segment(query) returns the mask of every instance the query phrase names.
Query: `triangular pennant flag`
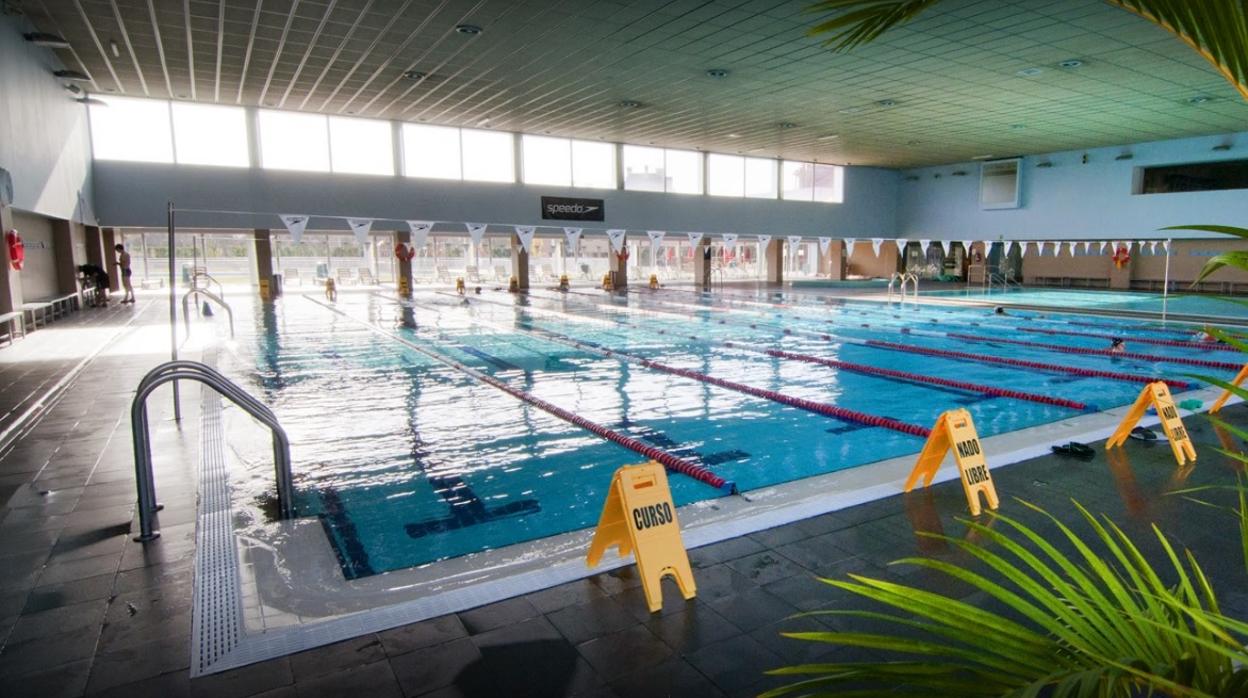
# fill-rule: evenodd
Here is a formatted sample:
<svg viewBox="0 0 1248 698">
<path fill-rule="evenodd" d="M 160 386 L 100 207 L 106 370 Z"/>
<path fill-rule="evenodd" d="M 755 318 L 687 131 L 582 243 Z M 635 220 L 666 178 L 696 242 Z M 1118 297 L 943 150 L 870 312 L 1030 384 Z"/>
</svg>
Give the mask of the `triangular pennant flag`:
<svg viewBox="0 0 1248 698">
<path fill-rule="evenodd" d="M 964 240 L 960 241 L 963 248 L 963 254 L 968 257 L 972 251 L 973 240 Z"/>
<path fill-rule="evenodd" d="M 412 249 L 418 249 L 423 248 L 426 243 L 429 234 L 433 226 L 433 222 L 429 221 L 422 221 L 408 220 L 407 223 L 411 232 Z"/>
<path fill-rule="evenodd" d="M 575 255 L 579 254 L 579 243 L 583 230 L 582 228 L 568 227 L 564 227 L 563 229 L 565 233 L 568 249 Z"/>
<path fill-rule="evenodd" d="M 819 237 L 818 240 L 819 250 L 821 256 L 826 256 L 830 247 L 832 239 L 828 237 Z"/>
<path fill-rule="evenodd" d="M 298 244 L 309 221 L 309 217 L 305 215 L 289 214 L 281 214 L 279 217 L 291 235 L 294 242 Z"/>
<path fill-rule="evenodd" d="M 871 243 L 873 251 L 874 256 L 878 258 L 880 254 L 881 249 L 884 239 L 882 238 L 872 238 Z"/>
<path fill-rule="evenodd" d="M 536 230 L 535 226 L 520 226 L 516 225 L 515 230 L 516 234 L 525 253 L 529 253 L 531 244 Z"/>
<path fill-rule="evenodd" d="M 488 224 L 472 223 L 465 223 L 466 226 L 471 239 L 474 245 L 480 245 L 481 242 L 486 232 Z"/>
<path fill-rule="evenodd" d="M 761 247 L 766 248 L 772 240 L 773 236 L 760 234 L 757 237 Z"/>
<path fill-rule="evenodd" d="M 665 236 L 665 231 L 657 230 L 648 230 L 646 234 L 647 234 L 652 248 L 658 248 L 662 243 Z"/>
<path fill-rule="evenodd" d="M 904 255 L 906 248 L 908 244 L 908 240 L 904 239 L 894 239 L 899 255 Z"/>
<path fill-rule="evenodd" d="M 847 238 L 844 240 L 846 248 L 846 259 L 852 258 L 854 247 L 857 241 L 856 238 Z"/>
<path fill-rule="evenodd" d="M 1171 241 L 1170 240 L 1166 240 L 1161 242 L 1164 251 L 1165 251 L 1168 256 L 1170 252 Z"/>
<path fill-rule="evenodd" d="M 1008 257 L 1012 252 L 1012 250 L 1015 245 L 1015 240 L 1005 240 L 1005 255 Z"/>
<path fill-rule="evenodd" d="M 613 252 L 618 253 L 623 249 L 627 230 L 622 229 L 610 229 L 606 231 L 606 233 L 609 239 L 610 247 Z"/>
<path fill-rule="evenodd" d="M 990 254 L 995 241 L 987 240 L 982 241 L 983 249 L 983 254 L 985 258 Z"/>
<path fill-rule="evenodd" d="M 722 242 L 725 247 L 731 247 L 735 245 L 738 239 L 738 234 L 730 233 L 722 234 Z"/>
<path fill-rule="evenodd" d="M 701 242 L 703 237 L 703 233 L 699 232 L 687 232 L 686 234 L 688 238 L 690 246 L 697 247 Z"/>
<path fill-rule="evenodd" d="M 931 243 L 931 239 L 920 239 L 919 242 L 922 253 L 925 259 L 927 254 L 928 249 Z"/>
<path fill-rule="evenodd" d="M 370 230 L 373 223 L 373 219 L 365 218 L 347 218 L 346 220 L 353 233 L 358 244 L 366 244 Z"/>
<path fill-rule="evenodd" d="M 791 235 L 786 238 L 790 246 L 794 247 L 801 243 L 803 237 L 799 235 Z"/>
</svg>

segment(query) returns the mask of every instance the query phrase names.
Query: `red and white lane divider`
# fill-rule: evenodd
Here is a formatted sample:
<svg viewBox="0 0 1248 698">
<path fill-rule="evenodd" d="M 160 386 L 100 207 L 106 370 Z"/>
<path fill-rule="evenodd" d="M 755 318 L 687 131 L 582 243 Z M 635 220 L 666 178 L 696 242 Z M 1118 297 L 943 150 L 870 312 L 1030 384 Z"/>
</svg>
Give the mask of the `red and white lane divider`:
<svg viewBox="0 0 1248 698">
<path fill-rule="evenodd" d="M 1136 343 L 1194 349 L 1206 351 L 1224 351 L 1237 352 L 1241 350 L 1230 346 L 1211 342 L 1184 341 L 1132 336 L 1131 341 Z M 1015 327 L 1017 331 L 1028 333 L 1063 336 L 1069 336 L 1109 340 L 1122 337 L 1118 335 L 1037 328 L 1027 328 Z"/>
<path fill-rule="evenodd" d="M 604 439 L 625 447 L 664 465 L 668 470 L 682 474 L 728 493 L 736 492 L 736 484 L 724 479 L 703 466 L 684 459 L 591 421 L 486 374 L 436 352 L 427 349 L 407 340 L 392 332 L 353 317 L 342 311 L 305 295 L 309 300 L 367 328 L 376 333 L 396 341 L 417 352 L 507 393 L 518 399 L 588 431 Z"/>
<path fill-rule="evenodd" d="M 954 333 L 948 333 L 946 337 L 982 343 L 997 343 L 1031 347 L 1051 351 L 1074 354 L 1112 356 L 1148 361 L 1175 363 L 1203 367 L 1237 371 L 1241 368 L 1241 364 L 1183 357 L 1169 357 L 1129 352 L 1115 353 L 1108 349 L 1095 349 L 1063 346 L 1024 341 Z"/>
</svg>

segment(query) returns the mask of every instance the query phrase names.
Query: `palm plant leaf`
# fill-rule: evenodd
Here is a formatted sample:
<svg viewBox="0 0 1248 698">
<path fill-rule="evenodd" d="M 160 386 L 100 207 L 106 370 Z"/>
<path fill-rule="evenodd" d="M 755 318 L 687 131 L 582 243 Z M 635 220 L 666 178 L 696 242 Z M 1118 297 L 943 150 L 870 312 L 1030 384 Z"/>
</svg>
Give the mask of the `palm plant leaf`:
<svg viewBox="0 0 1248 698">
<path fill-rule="evenodd" d="M 1242 98 L 1248 101 L 1248 5 L 1242 0 L 1103 0 L 1108 4 L 1141 17 L 1163 28 L 1193 49 L 1235 88 Z M 820 0 L 807 9 L 813 13 L 838 13 L 812 27 L 808 32 L 813 36 L 827 36 L 825 43 L 840 53 L 872 41 L 892 28 L 910 21 L 935 4 L 939 0 Z"/>
<path fill-rule="evenodd" d="M 1119 527 L 1075 504 L 1095 535 L 1087 539 L 1045 510 L 1024 503 L 1057 528 L 1061 535 L 1047 537 L 1018 520 L 991 512 L 1000 529 L 974 521 L 962 522 L 981 537 L 977 541 L 932 534 L 982 565 L 983 573 L 939 559 L 911 558 L 893 563 L 918 565 L 950 576 L 1005 606 L 1008 614 L 995 613 L 975 604 L 898 583 L 853 575 L 847 580 L 822 581 L 881 605 L 883 609 L 825 611 L 819 614 L 873 622 L 876 632 L 846 631 L 794 633 L 789 637 L 885 652 L 889 661 L 809 664 L 774 670 L 771 674 L 804 677 L 801 681 L 771 691 L 764 696 L 805 695 L 885 696 L 890 695 L 1034 696 L 1131 696 L 1161 693 L 1170 696 L 1227 696 L 1248 689 L 1248 653 L 1243 644 L 1248 624 L 1221 616 L 1211 584 L 1190 552 L 1181 553 L 1154 527 L 1164 564 L 1157 568 Z"/>
</svg>

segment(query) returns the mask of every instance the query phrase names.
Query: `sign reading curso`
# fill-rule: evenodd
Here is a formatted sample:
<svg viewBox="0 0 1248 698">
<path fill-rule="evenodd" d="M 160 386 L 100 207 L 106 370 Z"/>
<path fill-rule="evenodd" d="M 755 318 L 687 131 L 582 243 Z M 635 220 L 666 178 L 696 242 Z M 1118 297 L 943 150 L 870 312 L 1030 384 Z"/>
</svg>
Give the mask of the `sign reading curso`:
<svg viewBox="0 0 1248 698">
<path fill-rule="evenodd" d="M 589 199 L 541 196 L 541 219 L 597 221 L 604 221 L 605 206 L 603 199 Z"/>
</svg>

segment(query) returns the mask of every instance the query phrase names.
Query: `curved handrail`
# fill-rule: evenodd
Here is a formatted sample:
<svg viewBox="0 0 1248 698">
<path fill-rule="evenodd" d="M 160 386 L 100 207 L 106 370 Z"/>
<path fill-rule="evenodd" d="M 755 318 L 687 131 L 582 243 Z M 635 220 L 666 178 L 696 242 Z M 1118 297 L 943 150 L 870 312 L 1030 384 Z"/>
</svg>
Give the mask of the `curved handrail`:
<svg viewBox="0 0 1248 698">
<path fill-rule="evenodd" d="M 224 298 L 224 288 L 220 281 L 216 279 L 203 268 L 196 267 L 192 269 L 192 273 L 190 279 L 190 286 L 193 288 L 200 288 L 196 281 L 200 278 L 204 278 L 211 282 L 216 284 L 219 290 L 220 297 Z M 205 288 L 201 290 L 210 290 Z"/>
<path fill-rule="evenodd" d="M 160 535 L 152 529 L 151 515 L 157 511 L 150 445 L 150 432 L 146 410 L 146 398 L 157 388 L 166 383 L 183 379 L 196 381 L 209 386 L 241 408 L 272 431 L 277 491 L 281 518 L 292 518 L 295 514 L 293 499 L 293 480 L 291 472 L 289 440 L 272 411 L 265 405 L 218 372 L 202 363 L 190 361 L 171 361 L 160 365 L 149 371 L 140 382 L 131 406 L 132 437 L 134 446 L 140 532 L 136 540 L 146 542 L 156 538 Z"/>
<path fill-rule="evenodd" d="M 193 287 L 182 297 L 182 313 L 184 320 L 186 334 L 186 338 L 183 343 L 189 339 L 190 333 L 190 315 L 188 311 L 188 300 L 193 295 L 200 295 L 205 296 L 216 302 L 227 311 L 229 322 L 231 339 L 235 338 L 234 318 L 231 306 L 220 297 L 204 289 Z"/>
</svg>

